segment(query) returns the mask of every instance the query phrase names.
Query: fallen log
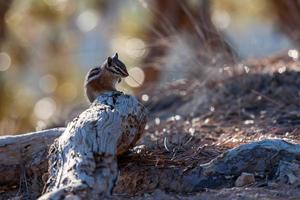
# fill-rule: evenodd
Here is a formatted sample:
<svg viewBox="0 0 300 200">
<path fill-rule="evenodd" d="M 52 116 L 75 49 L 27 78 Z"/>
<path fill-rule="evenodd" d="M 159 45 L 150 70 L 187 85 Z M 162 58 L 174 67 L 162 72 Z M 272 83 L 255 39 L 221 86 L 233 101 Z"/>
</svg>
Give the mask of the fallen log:
<svg viewBox="0 0 300 200">
<path fill-rule="evenodd" d="M 118 172 L 117 163 L 117 155 L 121 155 L 135 144 L 142 134 L 146 121 L 146 112 L 145 107 L 138 102 L 134 97 L 117 92 L 106 92 L 101 94 L 86 111 L 82 113 L 69 124 L 63 134 L 57 138 L 50 148 L 49 159 L 48 179 L 44 189 L 44 195 L 39 199 L 67 199 L 71 198 L 90 199 L 96 199 L 109 197 L 116 181 Z"/>
<path fill-rule="evenodd" d="M 11 136 L 1 136 L 0 139 L 0 188 L 15 185 L 19 185 L 21 177 L 25 175 L 33 177 L 41 177 L 46 171 L 48 159 L 47 161 L 48 147 L 53 143 L 54 139 L 61 135 L 66 128 L 56 128 L 52 129 L 30 133 L 21 135 Z"/>
</svg>

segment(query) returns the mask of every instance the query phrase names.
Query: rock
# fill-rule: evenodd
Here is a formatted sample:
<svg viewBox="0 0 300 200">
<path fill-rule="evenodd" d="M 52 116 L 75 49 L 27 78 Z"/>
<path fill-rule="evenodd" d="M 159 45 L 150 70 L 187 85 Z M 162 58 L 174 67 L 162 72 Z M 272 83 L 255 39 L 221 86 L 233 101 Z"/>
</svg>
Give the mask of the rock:
<svg viewBox="0 0 300 200">
<path fill-rule="evenodd" d="M 247 173 L 243 172 L 237 179 L 235 182 L 235 186 L 237 187 L 241 187 L 251 184 L 255 182 L 255 178 L 253 174 L 251 173 Z"/>
<path fill-rule="evenodd" d="M 275 175 L 276 177 L 276 181 L 279 181 L 277 182 L 287 184 L 294 185 L 299 185 L 300 183 L 300 162 L 296 160 L 291 161 L 293 162 L 281 161 L 280 162 L 278 168 Z"/>
</svg>

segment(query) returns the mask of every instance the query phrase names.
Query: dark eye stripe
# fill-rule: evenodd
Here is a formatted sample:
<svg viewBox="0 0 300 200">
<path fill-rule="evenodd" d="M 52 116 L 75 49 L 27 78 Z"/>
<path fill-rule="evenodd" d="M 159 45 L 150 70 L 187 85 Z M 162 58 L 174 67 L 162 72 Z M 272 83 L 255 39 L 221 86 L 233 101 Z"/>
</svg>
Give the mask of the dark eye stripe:
<svg viewBox="0 0 300 200">
<path fill-rule="evenodd" d="M 125 64 L 118 60 L 116 61 L 116 65 L 120 67 L 121 69 L 125 71 L 126 69 L 126 68 Z"/>
<path fill-rule="evenodd" d="M 120 73 L 118 74 L 124 75 L 124 74 L 120 68 L 116 67 L 114 69 Z"/>
<path fill-rule="evenodd" d="M 111 66 L 107 66 L 107 70 L 113 73 L 121 76 L 124 77 L 128 76 L 128 74 L 125 64 L 116 58 L 113 59 L 113 64 Z"/>
<path fill-rule="evenodd" d="M 120 61 L 121 60 L 116 60 L 116 64 L 119 66 L 125 67 L 125 64 Z"/>
<path fill-rule="evenodd" d="M 127 74 L 124 74 L 120 69 L 115 66 L 112 67 L 107 69 L 109 71 L 113 73 L 114 74 L 116 74 L 122 76 L 127 76 Z"/>
<path fill-rule="evenodd" d="M 117 71 L 116 70 L 114 67 L 109 67 L 111 68 L 107 68 L 107 70 L 115 74 L 121 74 Z"/>
<path fill-rule="evenodd" d="M 122 74 L 127 75 L 128 73 L 126 68 L 125 65 L 118 65 L 114 67 L 118 68 L 121 72 Z"/>
</svg>

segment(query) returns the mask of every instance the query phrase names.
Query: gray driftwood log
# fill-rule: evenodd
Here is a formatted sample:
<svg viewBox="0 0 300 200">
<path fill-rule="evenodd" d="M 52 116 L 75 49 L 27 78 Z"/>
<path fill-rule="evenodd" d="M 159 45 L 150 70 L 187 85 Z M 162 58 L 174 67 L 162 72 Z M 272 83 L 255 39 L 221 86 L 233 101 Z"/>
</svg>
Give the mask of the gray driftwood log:
<svg viewBox="0 0 300 200">
<path fill-rule="evenodd" d="M 69 197 L 83 199 L 97 199 L 109 196 L 112 190 L 118 174 L 117 163 L 117 156 L 123 153 L 133 146 L 140 137 L 146 123 L 146 109 L 134 97 L 117 92 L 106 92 L 97 97 L 97 98 L 87 110 L 82 113 L 69 124 L 63 134 L 57 138 L 50 148 L 49 159 L 49 177 L 44 190 L 45 194 L 39 199 L 64 199 Z"/>
<path fill-rule="evenodd" d="M 0 188 L 4 186 L 17 185 L 24 179 L 28 176 L 32 177 L 41 177 L 45 173 L 47 166 L 47 161 L 48 147 L 53 143 L 54 139 L 61 135 L 66 128 L 54 128 L 56 129 L 51 129 L 37 132 L 14 136 L 1 136 L 0 139 Z M 31 178 L 27 177 L 28 181 Z M 32 190 L 31 188 L 28 189 Z"/>
</svg>

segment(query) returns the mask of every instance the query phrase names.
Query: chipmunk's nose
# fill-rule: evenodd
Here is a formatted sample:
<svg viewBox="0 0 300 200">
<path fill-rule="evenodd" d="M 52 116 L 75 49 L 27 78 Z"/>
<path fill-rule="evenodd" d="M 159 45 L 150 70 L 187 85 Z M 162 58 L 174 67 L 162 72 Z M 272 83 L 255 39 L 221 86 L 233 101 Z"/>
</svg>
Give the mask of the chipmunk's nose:
<svg viewBox="0 0 300 200">
<path fill-rule="evenodd" d="M 126 68 L 124 70 L 124 78 L 129 76 L 129 74 Z"/>
</svg>

